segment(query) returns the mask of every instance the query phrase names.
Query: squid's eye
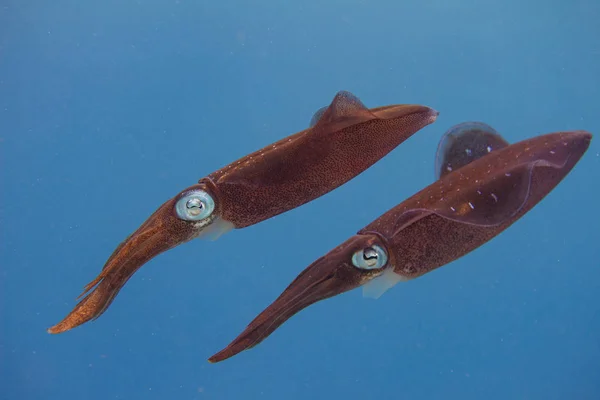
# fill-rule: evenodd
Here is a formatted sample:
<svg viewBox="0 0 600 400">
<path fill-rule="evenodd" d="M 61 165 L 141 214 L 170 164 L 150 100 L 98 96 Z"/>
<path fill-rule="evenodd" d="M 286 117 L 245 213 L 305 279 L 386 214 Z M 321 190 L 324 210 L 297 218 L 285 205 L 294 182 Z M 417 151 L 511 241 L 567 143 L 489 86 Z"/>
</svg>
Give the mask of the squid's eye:
<svg viewBox="0 0 600 400">
<path fill-rule="evenodd" d="M 211 196 L 207 193 L 200 190 L 190 192 L 179 199 L 176 204 L 176 211 L 179 218 L 189 221 L 196 221 L 204 219 L 210 216 L 214 210 L 215 204 Z"/>
<path fill-rule="evenodd" d="M 352 262 L 354 266 L 360 269 L 370 270 L 383 268 L 387 263 L 387 254 L 380 246 L 374 245 L 361 250 L 354 253 L 352 257 Z"/>
</svg>

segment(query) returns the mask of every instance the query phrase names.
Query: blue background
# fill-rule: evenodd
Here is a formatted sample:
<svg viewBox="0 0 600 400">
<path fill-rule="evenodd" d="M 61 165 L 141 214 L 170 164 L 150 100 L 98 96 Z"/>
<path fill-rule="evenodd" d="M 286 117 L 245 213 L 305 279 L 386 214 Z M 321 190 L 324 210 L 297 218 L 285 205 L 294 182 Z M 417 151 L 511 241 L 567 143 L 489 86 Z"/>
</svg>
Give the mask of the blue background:
<svg viewBox="0 0 600 400">
<path fill-rule="evenodd" d="M 574 171 L 542 203 L 507 231 L 470 255 L 419 279 L 398 285 L 376 301 L 362 298 L 360 289 L 320 303 L 297 315 L 259 346 L 215 366 L 205 360 L 228 343 L 309 264 L 375 218 L 431 182 L 436 144 L 446 129 L 459 122 L 477 119 L 490 124 L 511 141 L 560 130 L 583 129 L 600 134 L 600 3 L 596 0 L 274 1 L 0 1 L 0 399 L 484 399 L 600 399 L 600 290 L 599 249 L 600 148 L 598 136 Z M 398 103 L 422 103 L 440 111 L 440 118 L 348 184 L 309 204 L 252 227 L 227 234 L 215 242 L 194 241 L 164 254 L 140 269 L 101 319 L 60 336 L 45 331 L 70 311 L 84 284 L 94 278 L 113 249 L 164 201 L 202 177 L 248 153 L 306 127 L 314 111 L 330 102 L 337 90 L 351 90 L 369 107 Z"/>
</svg>

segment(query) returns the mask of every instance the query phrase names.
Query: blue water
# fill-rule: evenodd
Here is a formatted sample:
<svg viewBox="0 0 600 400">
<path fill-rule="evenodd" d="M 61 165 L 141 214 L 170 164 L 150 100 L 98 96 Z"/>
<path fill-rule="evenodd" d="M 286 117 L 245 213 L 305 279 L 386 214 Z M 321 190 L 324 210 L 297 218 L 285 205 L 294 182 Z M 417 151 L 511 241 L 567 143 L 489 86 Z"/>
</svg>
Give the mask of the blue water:
<svg viewBox="0 0 600 400">
<path fill-rule="evenodd" d="M 599 257 L 600 137 L 600 4 L 597 0 L 297 1 L 39 1 L 1 0 L 0 13 L 0 399 L 546 399 L 600 399 L 600 280 Z M 447 128 L 467 120 L 484 120 L 511 142 L 559 130 L 586 129 L 597 135 L 588 151 L 570 175 L 544 201 L 511 228 L 475 252 L 418 279 L 397 285 L 378 300 L 364 299 L 359 289 L 314 305 L 292 318 L 258 347 L 216 365 L 205 360 L 226 345 L 309 264 L 393 206 L 432 182 L 436 143 Z M 45 330 L 69 313 L 84 284 L 94 278 L 117 244 L 142 223 L 161 203 L 202 177 L 244 155 L 307 126 L 314 111 L 330 102 L 337 90 L 350 90 L 368 106 L 415 102 L 440 110 L 439 118 L 356 179 L 316 201 L 252 227 L 228 233 L 216 242 L 195 241 L 163 254 L 139 270 L 101 319 L 61 335 L 48 335 Z"/>
</svg>

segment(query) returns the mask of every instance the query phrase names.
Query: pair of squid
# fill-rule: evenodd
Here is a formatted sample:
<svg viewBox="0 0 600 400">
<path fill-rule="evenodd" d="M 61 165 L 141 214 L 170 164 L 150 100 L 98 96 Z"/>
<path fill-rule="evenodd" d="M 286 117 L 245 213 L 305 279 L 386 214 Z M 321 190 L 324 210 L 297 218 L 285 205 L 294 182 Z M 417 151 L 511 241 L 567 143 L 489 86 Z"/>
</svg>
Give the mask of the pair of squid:
<svg viewBox="0 0 600 400">
<path fill-rule="evenodd" d="M 418 277 L 455 260 L 476 249 L 506 229 L 540 202 L 571 170 L 589 147 L 592 135 L 585 131 L 556 132 L 510 144 L 489 125 L 469 121 L 451 128 L 440 141 L 436 157 L 436 181 L 376 219 L 353 236 L 307 267 L 283 292 L 277 299 L 253 320 L 242 333 L 225 348 L 210 358 L 209 362 L 220 362 L 260 343 L 288 319 L 311 304 L 362 286 L 364 295 L 376 298 L 397 283 Z M 418 105 L 392 105 L 368 109 L 350 92 L 339 92 L 330 104 L 315 113 L 308 128 L 246 156 L 207 176 L 163 204 L 132 234 L 121 243 L 109 258 L 98 276 L 84 288 L 83 298 L 63 320 L 47 331 L 61 333 L 97 318 L 104 313 L 128 279 L 145 263 L 162 252 L 198 237 L 216 238 L 229 230 L 247 227 L 295 208 L 326 194 L 360 174 L 415 133 L 436 120 L 438 112 L 429 107 Z"/>
</svg>

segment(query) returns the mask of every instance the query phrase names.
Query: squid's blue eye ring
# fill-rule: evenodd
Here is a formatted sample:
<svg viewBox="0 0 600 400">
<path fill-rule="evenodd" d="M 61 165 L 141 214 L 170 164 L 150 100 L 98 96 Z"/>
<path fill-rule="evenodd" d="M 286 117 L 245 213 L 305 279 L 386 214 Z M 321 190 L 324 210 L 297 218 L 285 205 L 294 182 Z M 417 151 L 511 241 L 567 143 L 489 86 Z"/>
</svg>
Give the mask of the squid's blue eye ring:
<svg viewBox="0 0 600 400">
<path fill-rule="evenodd" d="M 355 252 L 352 257 L 352 264 L 356 267 L 360 269 L 369 270 L 380 269 L 386 266 L 388 259 L 387 254 L 384 249 L 376 245 L 371 246 Z"/>
<path fill-rule="evenodd" d="M 200 190 L 196 190 L 188 193 L 177 201 L 175 208 L 178 217 L 183 220 L 190 221 L 197 221 L 205 219 L 213 213 L 215 206 L 214 200 L 207 192 Z"/>
</svg>

